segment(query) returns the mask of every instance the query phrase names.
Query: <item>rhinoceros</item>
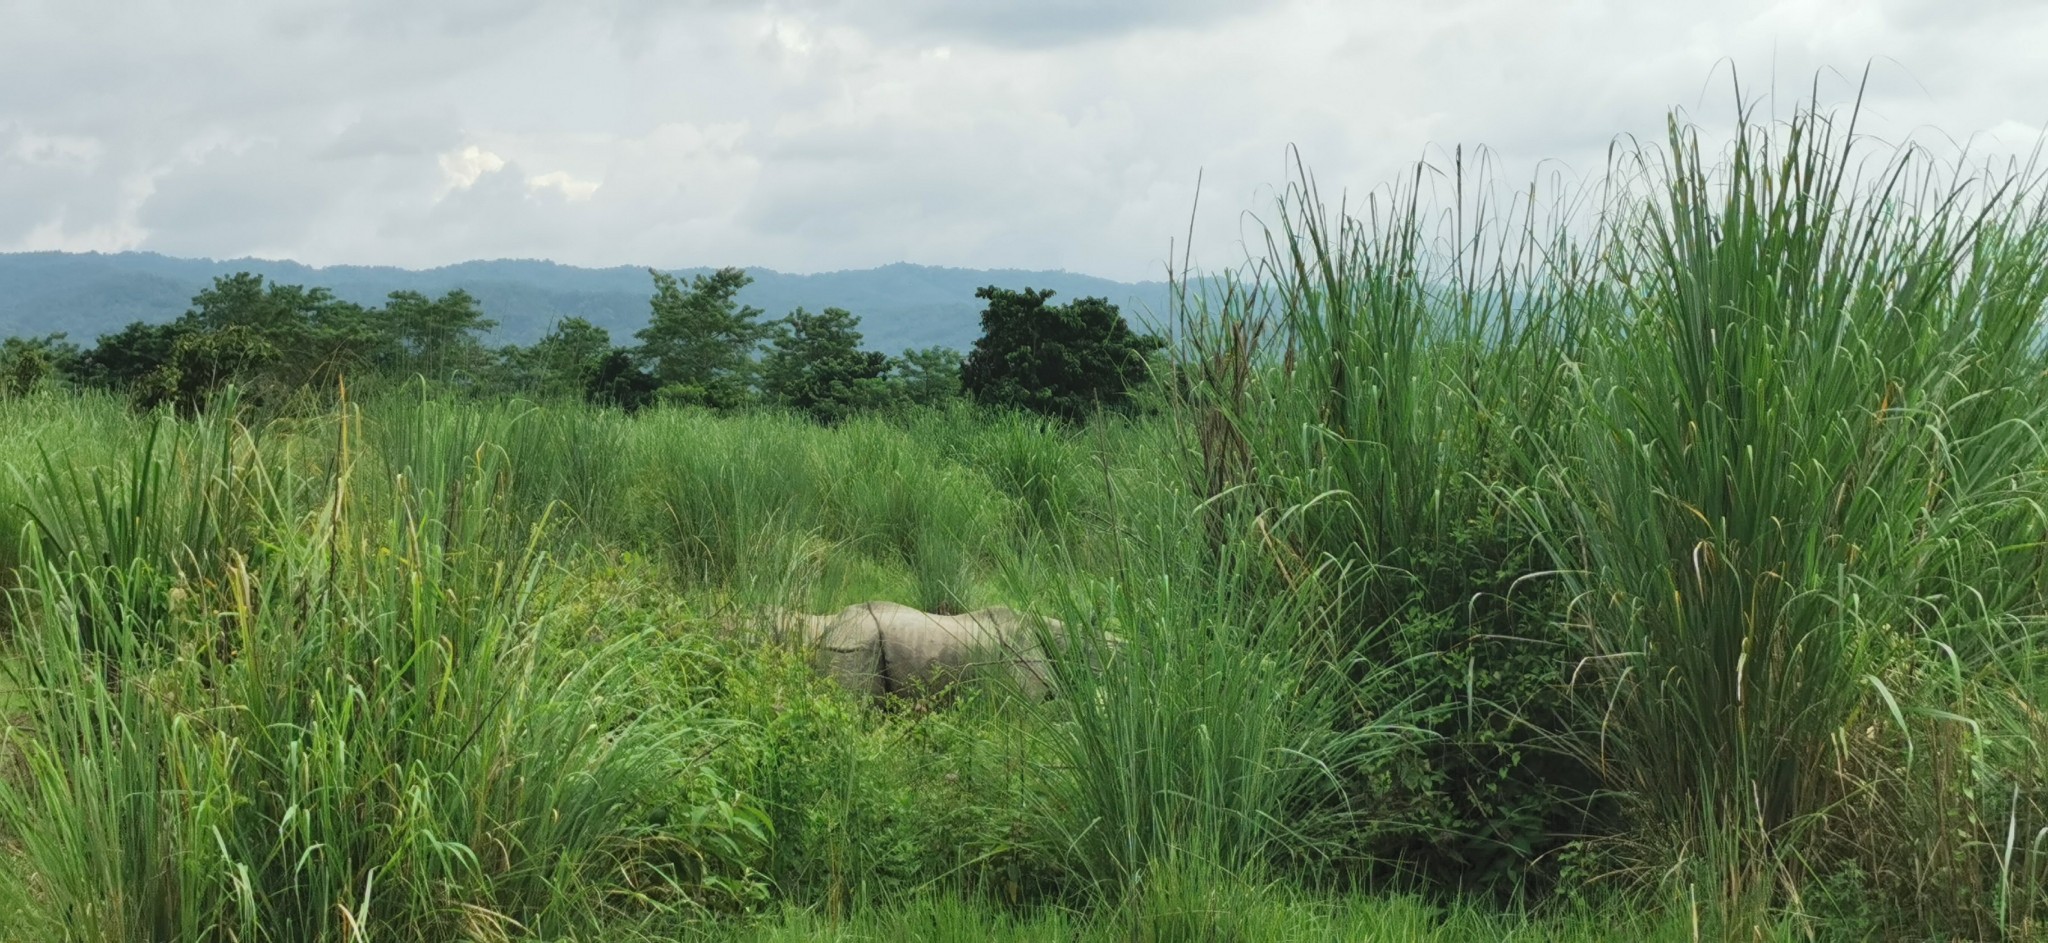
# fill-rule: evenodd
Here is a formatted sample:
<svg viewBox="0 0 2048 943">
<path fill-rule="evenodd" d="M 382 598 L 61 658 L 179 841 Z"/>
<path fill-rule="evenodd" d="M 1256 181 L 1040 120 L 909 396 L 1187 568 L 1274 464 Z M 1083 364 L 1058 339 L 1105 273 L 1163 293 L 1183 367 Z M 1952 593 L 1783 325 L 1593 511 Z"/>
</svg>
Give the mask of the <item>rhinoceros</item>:
<svg viewBox="0 0 2048 943">
<path fill-rule="evenodd" d="M 851 690 L 874 696 L 938 693 L 971 678 L 1008 677 L 1027 698 L 1042 699 L 1052 692 L 1051 674 L 1039 638 L 1063 638 L 1064 626 L 1058 620 L 1025 614 L 1000 606 L 957 615 L 938 615 L 887 601 L 855 604 L 832 614 L 777 613 L 777 624 L 787 634 L 813 647 L 816 669 Z"/>
</svg>

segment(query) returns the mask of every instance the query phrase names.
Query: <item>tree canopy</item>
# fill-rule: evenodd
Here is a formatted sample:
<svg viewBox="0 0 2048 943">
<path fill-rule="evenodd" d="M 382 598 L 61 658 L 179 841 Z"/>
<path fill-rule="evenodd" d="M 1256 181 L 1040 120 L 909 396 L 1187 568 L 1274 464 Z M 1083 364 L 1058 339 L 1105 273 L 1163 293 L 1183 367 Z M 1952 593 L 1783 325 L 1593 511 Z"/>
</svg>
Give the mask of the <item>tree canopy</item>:
<svg viewBox="0 0 2048 943">
<path fill-rule="evenodd" d="M 532 347 L 508 346 L 499 352 L 499 372 L 494 384 L 502 390 L 522 392 L 544 398 L 582 397 L 588 391 L 602 364 L 614 349 L 609 332 L 583 318 L 571 317 L 560 321 Z"/>
<path fill-rule="evenodd" d="M 200 408 L 219 390 L 231 384 L 252 390 L 258 398 L 334 386 L 346 378 L 365 374 L 418 375 L 445 381 L 458 372 L 483 369 L 490 361 L 478 335 L 494 326 L 471 296 L 458 290 L 433 300 L 414 292 L 394 292 L 383 308 L 369 308 L 339 299 L 324 288 L 268 283 L 261 276 L 239 273 L 222 277 L 196 295 L 184 315 L 168 324 L 131 323 L 120 331 L 100 337 L 95 347 L 78 359 L 75 375 L 80 382 L 131 392 L 141 406 L 168 405 L 186 412 Z"/>
<path fill-rule="evenodd" d="M 637 354 L 661 386 L 661 398 L 672 402 L 731 409 L 744 404 L 750 397 L 755 371 L 754 353 L 770 329 L 759 321 L 762 310 L 737 303 L 736 294 L 752 280 L 738 268 L 726 268 L 694 278 L 686 288 L 676 276 L 650 269 L 655 288 L 649 324 L 635 335 L 641 341 Z"/>
<path fill-rule="evenodd" d="M 892 365 L 895 375 L 891 378 L 895 398 L 906 404 L 925 407 L 941 407 L 962 397 L 961 377 L 963 357 L 959 351 L 941 346 L 906 350 Z"/>
<path fill-rule="evenodd" d="M 582 317 L 562 317 L 536 344 L 488 348 L 483 341 L 496 324 L 473 294 L 458 289 L 435 298 L 414 291 L 393 291 L 382 306 L 368 307 L 337 298 L 325 288 L 273 283 L 247 272 L 221 277 L 194 297 L 185 314 L 168 324 L 133 322 L 84 351 L 60 338 L 8 338 L 0 348 L 0 394 L 18 393 L 55 383 L 94 386 L 130 394 L 139 406 L 197 410 L 230 384 L 241 388 L 243 404 L 318 403 L 346 382 L 414 380 L 472 395 L 573 398 L 634 410 L 658 403 L 730 409 L 759 405 L 792 409 L 829 425 L 866 411 L 945 406 L 969 394 L 980 403 L 1070 418 L 1127 404 L 1160 341 L 1131 331 L 1114 306 L 1097 297 L 1050 305 L 1051 291 L 981 288 L 983 335 L 970 357 L 945 347 L 910 349 L 895 357 L 865 349 L 860 317 L 845 308 L 797 309 L 770 323 L 738 297 L 751 280 L 740 268 L 725 268 L 687 280 L 653 269 L 648 321 L 629 347 L 615 344 L 610 332 Z"/>
<path fill-rule="evenodd" d="M 392 292 L 384 309 L 389 333 L 406 362 L 401 371 L 441 380 L 482 369 L 487 363 L 488 353 L 481 344 L 480 335 L 495 327 L 497 322 L 485 317 L 477 300 L 467 292 L 457 289 L 435 300 L 413 291 Z"/>
<path fill-rule="evenodd" d="M 860 350 L 859 318 L 844 309 L 829 307 L 815 315 L 799 307 L 773 326 L 770 349 L 762 361 L 762 389 L 770 401 L 807 414 L 820 422 L 834 423 L 864 409 L 879 405 L 887 394 L 884 375 L 890 368 L 890 358 L 878 352 Z"/>
<path fill-rule="evenodd" d="M 1083 418 L 1099 409 L 1127 407 L 1134 390 L 1149 376 L 1149 355 L 1165 346 L 1158 337 L 1134 332 L 1112 304 L 1101 298 L 1082 298 L 1063 306 L 1046 303 L 1055 293 L 1025 288 L 1020 291 L 988 286 L 975 293 L 987 303 L 981 319 L 983 334 L 962 366 L 961 385 L 976 401 L 985 405 L 1021 409 L 1070 420 Z"/>
</svg>

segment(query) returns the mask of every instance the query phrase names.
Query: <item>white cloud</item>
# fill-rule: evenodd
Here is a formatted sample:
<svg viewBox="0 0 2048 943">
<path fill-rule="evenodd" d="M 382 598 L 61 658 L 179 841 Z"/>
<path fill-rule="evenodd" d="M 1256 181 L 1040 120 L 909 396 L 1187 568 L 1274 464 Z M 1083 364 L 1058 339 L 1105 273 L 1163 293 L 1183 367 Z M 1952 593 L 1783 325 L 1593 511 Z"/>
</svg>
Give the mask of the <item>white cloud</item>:
<svg viewBox="0 0 2048 943">
<path fill-rule="evenodd" d="M 482 176 L 502 170 L 507 162 L 499 155 L 470 144 L 460 150 L 442 154 L 439 158 L 439 164 L 448 190 L 465 190 L 475 185 Z"/>
<path fill-rule="evenodd" d="M 801 20 L 784 17 L 770 17 L 764 35 L 774 49 L 782 53 L 801 57 L 809 54 L 813 47 L 813 39 L 810 31 Z"/>
<path fill-rule="evenodd" d="M 8 156 L 24 164 L 50 166 L 77 166 L 89 168 L 100 159 L 104 149 L 99 141 L 91 137 L 61 134 L 42 134 L 32 129 L 22 128 L 14 133 Z"/>
<path fill-rule="evenodd" d="M 601 182 L 582 180 L 574 177 L 564 171 L 554 171 L 548 173 L 530 176 L 526 178 L 527 187 L 532 191 L 553 190 L 572 203 L 587 200 L 601 187 Z"/>
</svg>

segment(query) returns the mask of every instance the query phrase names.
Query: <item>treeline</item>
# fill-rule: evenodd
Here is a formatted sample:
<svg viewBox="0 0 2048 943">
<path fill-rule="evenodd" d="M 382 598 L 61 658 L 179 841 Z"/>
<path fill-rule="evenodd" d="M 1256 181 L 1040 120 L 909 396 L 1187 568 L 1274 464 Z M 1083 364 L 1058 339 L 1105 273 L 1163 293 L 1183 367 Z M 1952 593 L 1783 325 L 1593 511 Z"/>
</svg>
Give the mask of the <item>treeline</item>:
<svg viewBox="0 0 2048 943">
<path fill-rule="evenodd" d="M 585 318 L 565 317 L 532 346 L 489 346 L 484 338 L 496 325 L 473 296 L 457 289 L 434 299 L 414 291 L 394 291 L 380 308 L 342 300 L 325 288 L 276 283 L 247 272 L 216 278 L 181 317 L 166 324 L 135 322 L 84 349 L 61 334 L 0 339 L 0 395 L 23 395 L 51 384 L 108 390 L 131 398 L 137 408 L 195 413 L 230 385 L 247 401 L 277 408 L 323 404 L 346 387 L 421 381 L 476 396 L 583 400 L 633 411 L 657 404 L 715 409 L 782 408 L 831 424 L 860 412 L 938 406 L 962 398 L 1074 419 L 1103 407 L 1124 408 L 1148 373 L 1148 359 L 1164 346 L 1157 338 L 1132 331 L 1112 304 L 1096 297 L 1051 306 L 1051 291 L 984 288 L 983 336 L 967 356 L 945 346 L 906 350 L 895 356 L 865 349 L 858 316 L 842 308 L 796 309 L 776 320 L 736 299 L 751 279 L 742 269 L 726 268 L 688 280 L 654 270 L 649 321 L 628 346 Z"/>
</svg>

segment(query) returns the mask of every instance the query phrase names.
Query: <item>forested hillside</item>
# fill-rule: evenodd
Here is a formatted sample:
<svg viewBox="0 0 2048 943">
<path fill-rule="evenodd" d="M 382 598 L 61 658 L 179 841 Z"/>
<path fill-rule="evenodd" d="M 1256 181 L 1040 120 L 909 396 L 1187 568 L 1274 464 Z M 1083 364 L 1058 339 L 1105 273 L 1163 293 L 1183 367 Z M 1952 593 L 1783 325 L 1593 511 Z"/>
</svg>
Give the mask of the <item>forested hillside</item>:
<svg viewBox="0 0 2048 943">
<path fill-rule="evenodd" d="M 645 325 L 648 315 L 648 270 L 634 266 L 588 269 L 535 260 L 475 261 L 421 271 L 382 266 L 315 267 L 289 261 L 184 259 L 141 253 L 0 253 L 0 336 L 63 333 L 83 344 L 135 321 L 166 323 L 187 310 L 193 297 L 219 276 L 247 271 L 279 283 L 326 286 L 341 300 L 372 306 L 400 290 L 436 295 L 464 289 L 498 325 L 487 341 L 531 345 L 560 320 L 577 316 L 622 337 Z M 1139 321 L 1167 308 L 1164 282 L 1124 283 L 1072 273 L 961 269 L 895 264 L 873 269 L 802 275 L 749 268 L 753 281 L 737 300 L 778 316 L 796 308 L 842 307 L 860 315 L 868 341 L 883 351 L 938 345 L 963 350 L 978 336 L 976 289 L 989 284 L 1026 284 L 1054 290 L 1062 297 L 1104 297 Z M 673 269 L 685 280 L 713 269 Z"/>
</svg>

